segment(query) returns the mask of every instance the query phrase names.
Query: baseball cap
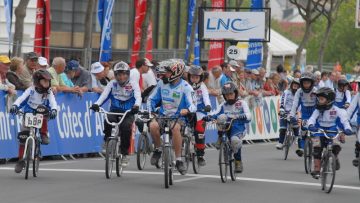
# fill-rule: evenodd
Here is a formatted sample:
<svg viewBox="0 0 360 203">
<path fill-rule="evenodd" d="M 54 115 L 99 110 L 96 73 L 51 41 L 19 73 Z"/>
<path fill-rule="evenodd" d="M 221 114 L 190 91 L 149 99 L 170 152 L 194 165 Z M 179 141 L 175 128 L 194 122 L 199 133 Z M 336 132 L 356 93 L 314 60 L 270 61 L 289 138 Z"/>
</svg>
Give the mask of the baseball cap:
<svg viewBox="0 0 360 203">
<path fill-rule="evenodd" d="M 48 63 L 46 58 L 44 57 L 39 57 L 38 60 L 38 64 L 41 66 L 48 66 Z"/>
<path fill-rule="evenodd" d="M 230 65 L 230 70 L 233 72 L 236 70 L 231 66 Z"/>
<path fill-rule="evenodd" d="M 259 71 L 256 69 L 252 69 L 251 72 L 252 74 L 259 75 Z"/>
<path fill-rule="evenodd" d="M 8 56 L 4 55 L 0 55 L 0 62 L 6 64 L 11 63 L 11 62 Z"/>
<path fill-rule="evenodd" d="M 240 67 L 238 63 L 234 60 L 230 60 L 229 62 L 229 66 L 230 65 L 234 67 Z"/>
<path fill-rule="evenodd" d="M 96 74 L 101 72 L 104 71 L 104 67 L 100 62 L 96 62 L 92 64 L 91 67 L 91 73 Z"/>
<path fill-rule="evenodd" d="M 37 59 L 38 57 L 36 53 L 34 52 L 30 52 L 26 54 L 26 58 L 29 59 Z"/>
<path fill-rule="evenodd" d="M 68 62 L 65 69 L 67 70 L 65 71 L 69 71 L 76 70 L 79 68 L 79 62 L 75 60 L 72 60 Z"/>
<path fill-rule="evenodd" d="M 144 59 L 144 63 L 145 65 L 150 67 L 154 65 L 150 62 L 150 60 L 146 58 L 145 58 Z"/>
</svg>

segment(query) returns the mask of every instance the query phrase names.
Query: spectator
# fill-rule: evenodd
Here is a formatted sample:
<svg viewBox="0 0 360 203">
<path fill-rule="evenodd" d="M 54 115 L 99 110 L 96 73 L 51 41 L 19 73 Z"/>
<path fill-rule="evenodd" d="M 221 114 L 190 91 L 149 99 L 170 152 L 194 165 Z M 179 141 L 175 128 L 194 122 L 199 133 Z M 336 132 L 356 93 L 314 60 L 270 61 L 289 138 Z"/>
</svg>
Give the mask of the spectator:
<svg viewBox="0 0 360 203">
<path fill-rule="evenodd" d="M 66 66 L 65 59 L 61 57 L 56 57 L 53 59 L 52 66 L 48 70 L 51 75 L 52 75 L 51 86 L 52 90 L 55 92 L 65 92 L 76 93 L 80 93 L 80 91 L 79 87 L 68 87 L 64 82 L 61 77 L 61 75 L 64 71 Z"/>
<path fill-rule="evenodd" d="M 245 71 L 242 71 L 238 73 L 239 80 L 237 86 L 238 84 L 239 91 L 239 95 L 244 98 L 248 96 L 249 94 L 246 88 L 246 84 Z"/>
<path fill-rule="evenodd" d="M 277 73 L 272 73 L 268 82 L 264 85 L 264 89 L 265 91 L 263 92 L 265 96 L 275 96 L 280 95 L 281 91 L 280 93 L 279 87 L 279 83 L 281 79 L 280 75 Z"/>
<path fill-rule="evenodd" d="M 307 65 L 305 69 L 305 72 L 313 73 L 314 67 L 311 65 Z"/>
<path fill-rule="evenodd" d="M 293 72 L 293 77 L 295 78 L 299 78 L 300 80 L 301 75 L 301 71 L 297 69 L 296 68 Z"/>
<path fill-rule="evenodd" d="M 218 97 L 217 98 L 217 100 L 219 104 L 223 102 L 223 97 L 221 93 L 221 87 L 220 81 L 222 74 L 221 68 L 220 66 L 216 66 L 211 69 L 211 74 L 209 74 L 208 90 L 210 95 Z"/>
<path fill-rule="evenodd" d="M 260 85 L 258 80 L 259 76 L 259 71 L 255 69 L 252 69 L 251 72 L 249 80 L 247 80 L 246 84 L 246 88 L 248 91 L 250 95 L 257 97 L 259 96 L 261 92 Z"/>
<path fill-rule="evenodd" d="M 221 88 L 226 82 L 232 81 L 231 75 L 232 77 L 232 72 L 233 72 L 236 70 L 234 69 L 227 63 L 222 63 L 224 64 L 221 64 L 222 71 L 222 75 L 220 77 L 220 84 Z"/>
<path fill-rule="evenodd" d="M 87 92 L 91 90 L 91 77 L 92 77 L 89 71 L 85 70 L 84 68 L 79 65 L 79 67 L 75 72 L 74 77 L 71 79 L 74 85 L 79 87 L 81 92 Z"/>
<path fill-rule="evenodd" d="M 46 58 L 44 57 L 39 57 L 38 60 L 38 66 L 39 64 L 38 68 L 41 69 L 45 69 L 49 68 L 48 62 Z"/>
<path fill-rule="evenodd" d="M 153 86 L 155 87 L 157 84 L 156 77 L 152 67 L 156 67 L 159 64 L 155 61 L 152 61 L 153 66 L 152 65 L 150 69 L 149 69 L 147 73 L 143 73 L 142 75 L 143 81 L 143 89 L 145 90 L 150 87 Z"/>
<path fill-rule="evenodd" d="M 61 78 L 66 86 L 70 87 L 74 87 L 72 80 L 74 78 L 75 74 L 79 68 L 79 64 L 78 61 L 74 60 L 72 60 L 68 62 L 65 68 L 65 69 L 64 73 L 61 73 Z"/>
<path fill-rule="evenodd" d="M 38 68 L 38 57 L 35 52 L 28 52 L 30 53 L 26 54 L 26 64 L 24 70 L 20 75 L 18 75 L 20 80 L 24 83 L 27 88 L 31 86 L 32 84 L 32 78 L 33 72 L 37 70 Z"/>
<path fill-rule="evenodd" d="M 144 74 L 148 72 L 150 67 L 154 66 L 153 65 L 147 58 L 144 58 L 137 60 L 136 63 L 135 62 L 136 68 L 131 69 L 130 72 L 130 80 L 133 81 L 137 82 L 139 85 L 142 93 L 144 90 L 143 85 L 143 81 L 142 74 Z"/>
<path fill-rule="evenodd" d="M 10 63 L 11 63 L 10 59 L 6 56 L 4 55 L 0 55 L 0 90 L 6 91 L 7 93 L 11 95 L 15 95 L 16 93 L 15 86 L 9 82 L 6 78 L 6 74 L 9 70 Z"/>
<path fill-rule="evenodd" d="M 243 71 L 243 67 L 242 69 L 239 64 L 235 60 L 231 60 L 230 62 L 229 60 L 229 65 L 236 71 L 232 72 L 232 74 L 231 78 L 234 83 L 239 87 L 239 79 L 240 81 L 239 74 Z"/>
<path fill-rule="evenodd" d="M 103 65 L 99 62 L 96 62 L 91 65 L 91 91 L 98 93 L 102 93 L 105 86 L 102 85 L 100 81 L 102 79 L 105 77 L 105 69 Z"/>
<path fill-rule="evenodd" d="M 287 74 L 284 68 L 281 64 L 279 64 L 276 69 L 278 74 L 280 75 L 281 79 L 280 83 L 279 84 L 280 91 L 284 92 L 287 88 L 288 85 Z"/>
<path fill-rule="evenodd" d="M 334 66 L 334 67 L 333 71 L 336 72 L 340 72 L 341 73 L 342 71 L 342 67 L 339 61 L 338 60 Z"/>
<path fill-rule="evenodd" d="M 320 71 L 316 71 L 315 73 L 314 71 L 314 76 L 315 80 L 314 87 L 316 87 L 318 90 L 320 88 L 319 84 L 321 80 L 321 72 Z"/>
<path fill-rule="evenodd" d="M 18 75 L 20 75 L 24 70 L 24 61 L 22 58 L 18 57 L 11 58 L 10 69 L 11 70 L 6 73 L 6 77 L 10 83 L 12 83 L 15 87 L 16 90 L 26 90 L 27 88 L 23 81 L 19 79 Z"/>
<path fill-rule="evenodd" d="M 266 72 L 265 68 L 261 67 L 259 70 L 258 82 L 259 82 L 260 87 L 261 89 L 264 85 L 266 81 L 266 76 L 265 78 Z"/>
</svg>

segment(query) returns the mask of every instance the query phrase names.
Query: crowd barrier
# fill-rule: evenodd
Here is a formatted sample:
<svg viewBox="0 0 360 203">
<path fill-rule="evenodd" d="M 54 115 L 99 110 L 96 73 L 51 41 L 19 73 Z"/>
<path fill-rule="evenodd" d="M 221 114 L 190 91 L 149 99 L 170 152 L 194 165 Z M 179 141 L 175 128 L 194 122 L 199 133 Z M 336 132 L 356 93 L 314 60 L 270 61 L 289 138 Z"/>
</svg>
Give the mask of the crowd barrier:
<svg viewBox="0 0 360 203">
<path fill-rule="evenodd" d="M 100 95 L 93 93 L 85 93 L 82 97 L 72 94 L 57 94 L 56 99 L 59 111 L 56 119 L 50 120 L 48 124 L 50 140 L 50 144 L 42 147 L 42 155 L 65 155 L 72 154 L 93 153 L 100 152 L 103 139 L 103 115 L 92 112 L 89 108 L 97 99 Z M 276 138 L 279 127 L 277 115 L 279 101 L 279 97 L 267 97 L 263 99 L 262 105 L 251 110 L 253 118 L 247 129 L 248 132 L 245 138 L 247 140 L 255 140 Z M 0 90 L 0 158 L 12 158 L 17 156 L 18 148 L 17 134 L 20 129 L 20 117 L 10 115 L 6 110 L 6 94 Z M 206 130 L 205 134 L 207 143 L 214 143 L 217 139 L 217 131 L 215 125 L 209 125 Z M 213 109 L 217 106 L 215 97 L 211 98 Z M 132 146 L 136 146 L 138 135 L 135 135 L 133 141 L 134 141 Z"/>
</svg>

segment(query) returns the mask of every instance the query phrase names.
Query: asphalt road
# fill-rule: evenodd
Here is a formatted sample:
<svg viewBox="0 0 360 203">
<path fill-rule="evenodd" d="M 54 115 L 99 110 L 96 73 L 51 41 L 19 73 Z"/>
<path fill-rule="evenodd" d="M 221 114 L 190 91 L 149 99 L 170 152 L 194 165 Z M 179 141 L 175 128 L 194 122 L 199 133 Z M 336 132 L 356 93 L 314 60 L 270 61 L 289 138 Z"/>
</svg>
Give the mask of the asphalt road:
<svg viewBox="0 0 360 203">
<path fill-rule="evenodd" d="M 41 162 L 39 177 L 25 180 L 23 174 L 14 174 L 13 169 L 13 164 L 0 165 L 0 203 L 96 203 L 100 202 L 113 203 L 151 202 L 162 203 L 169 202 L 174 203 L 179 202 L 184 203 L 191 202 L 228 203 L 237 202 L 256 203 L 260 202 L 275 203 L 315 203 L 320 202 L 333 203 L 351 203 L 359 202 L 360 196 L 360 183 L 356 168 L 351 165 L 354 154 L 354 138 L 349 138 L 343 146 L 340 156 L 341 168 L 337 174 L 333 191 L 329 195 L 320 190 L 320 182 L 305 174 L 303 160 L 297 157 L 293 148 L 287 161 L 282 159 L 282 151 L 275 150 L 275 143 L 245 145 L 243 151 L 244 171 L 234 183 L 230 180 L 226 183 L 221 182 L 217 163 L 218 151 L 214 149 L 208 149 L 206 153 L 207 165 L 201 169 L 201 175 L 192 174 L 192 168 L 186 176 L 176 175 L 174 186 L 164 190 L 162 170 L 151 167 L 148 162 L 144 171 L 137 171 L 135 156 L 131 157 L 130 166 L 125 169 L 123 176 L 119 178 L 115 177 L 109 180 L 105 178 L 104 169 L 104 160 L 100 158 L 79 159 L 72 161 L 45 161 Z"/>
</svg>

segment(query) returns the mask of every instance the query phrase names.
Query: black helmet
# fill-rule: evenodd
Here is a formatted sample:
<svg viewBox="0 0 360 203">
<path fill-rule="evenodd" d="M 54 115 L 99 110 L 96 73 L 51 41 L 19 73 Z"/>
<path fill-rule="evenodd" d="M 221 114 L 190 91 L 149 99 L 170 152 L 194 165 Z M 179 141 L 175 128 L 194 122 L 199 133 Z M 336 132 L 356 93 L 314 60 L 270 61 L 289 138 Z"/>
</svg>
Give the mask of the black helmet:
<svg viewBox="0 0 360 203">
<path fill-rule="evenodd" d="M 171 76 L 168 78 L 164 78 L 163 80 L 165 84 L 169 82 L 173 82 L 174 81 L 182 76 L 185 68 L 185 63 L 180 59 L 169 59 L 171 60 L 167 60 L 164 64 L 165 70 L 171 72 Z"/>
<path fill-rule="evenodd" d="M 40 69 L 33 73 L 33 81 L 35 88 L 36 91 L 41 94 L 48 93 L 48 89 L 49 90 L 51 85 L 49 83 L 49 86 L 48 87 L 44 87 L 40 84 L 40 80 L 43 79 L 50 81 L 48 82 L 50 83 L 52 78 L 51 74 L 46 70 L 44 69 Z"/>
<path fill-rule="evenodd" d="M 235 103 L 238 96 L 238 92 L 237 87 L 233 82 L 226 82 L 221 89 L 221 91 L 225 101 L 229 104 L 231 105 Z M 226 94 L 230 94 L 231 93 L 235 93 L 235 99 L 233 100 L 227 100 L 225 96 Z"/>
<path fill-rule="evenodd" d="M 293 84 L 296 84 L 300 86 L 300 82 L 298 78 L 294 78 L 291 82 L 290 85 L 290 89 L 294 95 L 296 93 L 297 89 L 293 89 Z"/>
<path fill-rule="evenodd" d="M 314 85 L 314 79 L 312 73 L 306 72 L 302 74 L 300 80 L 300 86 L 305 93 L 308 93 L 313 89 Z M 303 84 L 306 80 L 307 81 L 311 82 L 311 86 L 308 88 L 304 88 Z"/>
<path fill-rule="evenodd" d="M 189 82 L 192 86 L 194 90 L 198 89 L 200 87 L 201 83 L 203 80 L 203 69 L 199 66 L 192 65 L 189 70 L 188 75 L 189 73 L 188 79 L 189 77 Z M 193 83 L 191 80 L 191 75 L 201 76 L 200 77 L 200 79 L 198 83 Z"/>
<path fill-rule="evenodd" d="M 127 63 L 126 63 L 122 61 L 119 62 L 115 64 L 113 70 L 114 68 L 114 72 L 115 76 L 121 73 L 124 73 L 128 75 L 128 79 L 125 81 L 121 81 L 117 80 L 120 86 L 122 86 L 128 83 L 130 74 L 130 69 Z"/>
<path fill-rule="evenodd" d="M 318 111 L 322 111 L 329 110 L 331 108 L 335 101 L 336 94 L 335 93 L 332 88 L 326 87 L 322 87 L 316 91 L 316 97 L 320 97 L 321 96 L 326 98 L 327 102 L 326 104 L 319 104 L 319 102 L 317 99 L 316 109 L 320 110 Z"/>
<path fill-rule="evenodd" d="M 339 81 L 338 79 L 338 85 L 339 89 L 341 87 L 349 86 L 349 82 L 348 81 L 344 79 L 340 79 Z"/>
</svg>

